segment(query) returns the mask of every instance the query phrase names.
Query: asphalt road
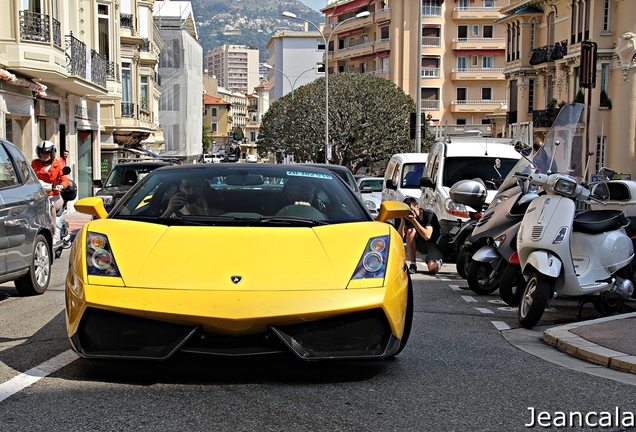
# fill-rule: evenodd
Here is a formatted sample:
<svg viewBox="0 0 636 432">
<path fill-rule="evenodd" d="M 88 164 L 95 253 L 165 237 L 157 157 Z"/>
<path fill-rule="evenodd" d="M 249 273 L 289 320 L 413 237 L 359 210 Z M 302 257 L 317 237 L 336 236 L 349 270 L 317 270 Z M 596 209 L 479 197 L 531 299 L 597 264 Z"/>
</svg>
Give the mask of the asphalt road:
<svg viewBox="0 0 636 432">
<path fill-rule="evenodd" d="M 561 416 L 573 417 L 574 430 L 591 430 L 590 423 L 608 420 L 613 426 L 601 430 L 624 430 L 625 416 L 636 415 L 636 382 L 633 375 L 614 371 L 606 377 L 595 376 L 595 369 L 539 342 L 540 331 L 528 332 L 517 328 L 516 312 L 498 301 L 497 293 L 481 297 L 472 294 L 464 280 L 455 279 L 454 266 L 445 264 L 441 276 L 414 275 L 415 313 L 412 335 L 405 350 L 393 361 L 302 363 L 294 358 L 223 359 L 180 356 L 163 363 L 91 361 L 73 358 L 65 335 L 63 281 L 68 251 L 54 264 L 54 283 L 42 297 L 20 298 L 10 284 L 0 285 L 0 397 L 10 389 L 13 393 L 0 402 L 0 431 L 184 431 L 324 431 L 521 431 L 531 422 L 538 423 L 539 412 L 550 427 L 540 429 L 555 430 Z M 539 325 L 546 326 L 575 321 L 576 305 L 555 300 Z M 16 391 L 16 385 L 27 376 L 50 374 Z M 584 306 L 583 320 L 597 317 L 592 305 Z M 579 428 L 577 412 L 583 419 Z"/>
</svg>

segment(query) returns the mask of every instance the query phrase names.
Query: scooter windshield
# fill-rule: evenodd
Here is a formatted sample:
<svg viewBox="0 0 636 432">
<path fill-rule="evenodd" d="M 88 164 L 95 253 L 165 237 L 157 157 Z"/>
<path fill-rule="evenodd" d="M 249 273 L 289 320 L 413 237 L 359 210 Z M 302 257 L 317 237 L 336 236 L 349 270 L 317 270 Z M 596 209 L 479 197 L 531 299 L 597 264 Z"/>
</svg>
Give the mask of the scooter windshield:
<svg viewBox="0 0 636 432">
<path fill-rule="evenodd" d="M 583 179 L 585 173 L 588 153 L 596 150 L 598 139 L 603 136 L 602 123 L 602 118 L 598 109 L 579 103 L 565 104 L 560 110 L 550 130 L 546 136 L 542 147 L 526 157 L 522 157 L 508 175 L 500 187 L 500 192 L 516 185 L 515 173 L 531 174 L 535 172 L 546 173 L 562 173 Z M 589 160 L 590 165 L 588 169 L 594 172 L 601 167 L 596 167 L 596 158 L 593 154 Z"/>
</svg>

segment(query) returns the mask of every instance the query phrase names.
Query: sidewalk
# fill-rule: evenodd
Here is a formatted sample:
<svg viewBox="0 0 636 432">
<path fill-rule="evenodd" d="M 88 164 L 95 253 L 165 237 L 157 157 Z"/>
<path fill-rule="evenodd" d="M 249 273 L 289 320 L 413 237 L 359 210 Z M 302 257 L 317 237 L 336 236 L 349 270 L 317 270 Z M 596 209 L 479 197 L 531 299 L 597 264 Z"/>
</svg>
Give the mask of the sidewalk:
<svg viewBox="0 0 636 432">
<path fill-rule="evenodd" d="M 84 224 L 92 220 L 92 216 L 77 212 L 78 211 L 72 211 L 65 216 L 65 219 L 69 226 L 69 232 L 71 233 L 80 229 L 84 226 Z"/>
<path fill-rule="evenodd" d="M 574 323 L 551 328 L 545 331 L 543 335 L 543 341 L 570 355 L 592 363 L 625 372 L 636 374 L 636 312 L 610 316 L 580 323 Z"/>
</svg>

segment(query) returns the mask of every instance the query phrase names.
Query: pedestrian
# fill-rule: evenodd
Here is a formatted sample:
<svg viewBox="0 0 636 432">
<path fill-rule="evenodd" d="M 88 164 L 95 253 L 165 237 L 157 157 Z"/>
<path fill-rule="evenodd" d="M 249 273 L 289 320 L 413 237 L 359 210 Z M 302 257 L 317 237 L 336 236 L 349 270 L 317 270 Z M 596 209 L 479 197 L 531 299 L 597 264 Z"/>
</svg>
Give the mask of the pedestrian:
<svg viewBox="0 0 636 432">
<path fill-rule="evenodd" d="M 68 164 L 67 160 L 69 156 L 69 151 L 65 149 L 64 151 L 63 149 L 62 155 L 60 159 L 62 166 L 63 167 L 67 166 Z"/>
<path fill-rule="evenodd" d="M 401 223 L 397 231 L 406 243 L 408 255 L 410 260 L 409 273 L 413 274 L 417 272 L 416 257 L 416 250 L 417 246 L 426 247 L 426 262 L 429 274 L 437 274 L 443 265 L 443 254 L 437 245 L 437 240 L 439 239 L 441 228 L 437 217 L 433 211 L 429 209 L 421 209 L 414 197 L 406 197 L 403 202 L 411 207 L 411 212 L 408 216 L 401 218 Z"/>
</svg>

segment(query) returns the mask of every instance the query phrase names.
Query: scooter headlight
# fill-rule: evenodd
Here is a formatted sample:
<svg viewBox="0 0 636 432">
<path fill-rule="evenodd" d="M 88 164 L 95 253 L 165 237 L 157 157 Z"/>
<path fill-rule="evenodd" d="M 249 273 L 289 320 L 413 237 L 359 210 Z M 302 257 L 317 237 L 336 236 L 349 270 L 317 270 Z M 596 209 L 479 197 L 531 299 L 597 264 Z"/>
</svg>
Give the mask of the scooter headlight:
<svg viewBox="0 0 636 432">
<path fill-rule="evenodd" d="M 502 235 L 498 237 L 493 240 L 493 246 L 498 249 L 505 240 L 507 235 L 503 234 Z"/>
<path fill-rule="evenodd" d="M 568 196 L 573 196 L 576 189 L 577 184 L 575 181 L 563 178 L 559 178 L 556 182 L 553 188 L 558 193 Z"/>
</svg>

